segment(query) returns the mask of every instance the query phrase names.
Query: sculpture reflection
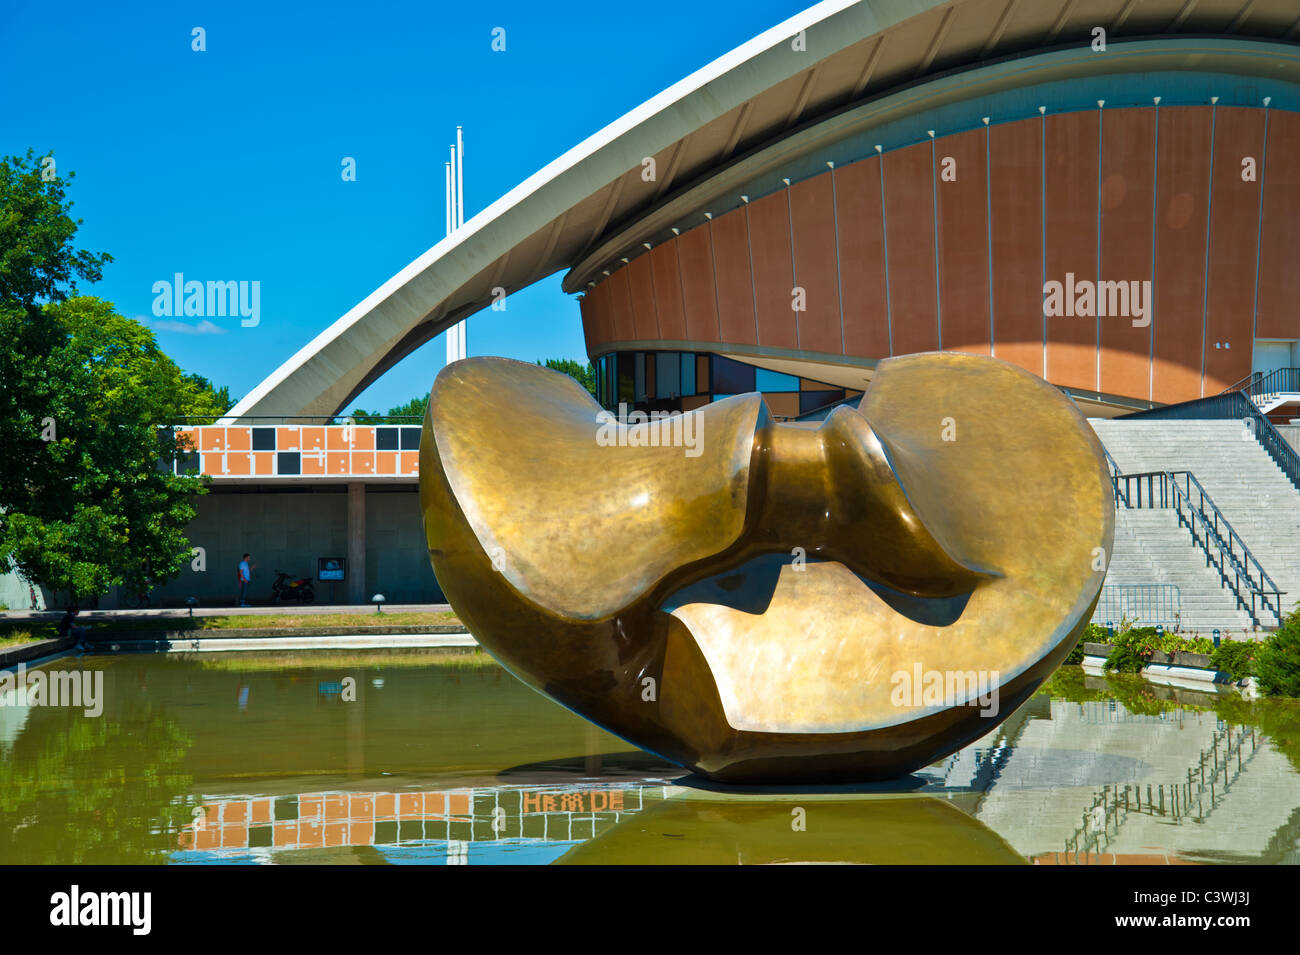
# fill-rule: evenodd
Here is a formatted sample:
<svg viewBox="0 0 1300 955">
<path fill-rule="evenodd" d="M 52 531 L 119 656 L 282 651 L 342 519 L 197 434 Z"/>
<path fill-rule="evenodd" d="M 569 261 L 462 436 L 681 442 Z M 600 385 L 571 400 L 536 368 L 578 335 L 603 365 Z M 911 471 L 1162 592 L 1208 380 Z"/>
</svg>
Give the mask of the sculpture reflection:
<svg viewBox="0 0 1300 955">
<path fill-rule="evenodd" d="M 855 798 L 791 797 L 731 798 L 693 794 L 657 803 L 566 853 L 557 861 L 564 864 L 734 864 L 845 863 L 883 865 L 916 864 L 1026 864 L 1026 860 L 998 834 L 944 800 L 929 797 Z"/>
</svg>

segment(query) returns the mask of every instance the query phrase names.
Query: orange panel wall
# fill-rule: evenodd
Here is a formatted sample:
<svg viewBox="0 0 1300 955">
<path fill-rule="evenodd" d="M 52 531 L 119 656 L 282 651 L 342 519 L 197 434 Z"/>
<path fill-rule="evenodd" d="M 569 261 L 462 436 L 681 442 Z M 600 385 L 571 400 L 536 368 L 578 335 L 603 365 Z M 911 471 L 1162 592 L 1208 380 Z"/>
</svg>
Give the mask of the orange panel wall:
<svg viewBox="0 0 1300 955">
<path fill-rule="evenodd" d="M 662 339 L 680 341 L 686 338 L 686 329 L 681 286 L 675 242 L 669 242 L 659 246 L 648 253 L 653 277 L 660 335 Z"/>
<path fill-rule="evenodd" d="M 1108 280 L 1132 279 L 1142 281 L 1151 279 L 1156 124 L 1154 109 L 1106 109 L 1103 113 L 1103 132 L 1101 206 L 1101 274 Z M 1152 324 L 1136 328 L 1131 321 L 1105 320 L 1101 328 L 1100 372 L 1102 393 L 1149 398 Z"/>
<path fill-rule="evenodd" d="M 1255 338 L 1300 339 L 1300 184 L 1300 114 L 1271 110 L 1269 114 L 1267 165 L 1263 172 L 1264 202 L 1259 278 L 1259 291 Z"/>
<path fill-rule="evenodd" d="M 1209 179 L 1211 119 L 1209 107 L 1170 107 L 1159 109 L 1159 141 L 1157 149 L 1156 270 L 1152 324 L 1154 338 L 1153 397 L 1160 402 L 1175 402 L 1200 397 L 1204 328 L 1204 267 Z"/>
<path fill-rule="evenodd" d="M 890 356 L 890 333 L 885 269 L 879 158 L 874 157 L 833 170 L 838 224 L 844 323 L 845 354 L 879 359 Z"/>
<path fill-rule="evenodd" d="M 931 143 L 927 142 L 884 154 L 884 169 L 886 221 L 888 239 L 888 263 L 893 325 L 894 353 L 899 354 L 935 350 L 939 343 L 937 316 Z"/>
<path fill-rule="evenodd" d="M 717 285 L 717 299 L 722 341 L 743 344 L 756 344 L 756 329 L 746 213 L 745 207 L 715 218 L 708 227 L 711 233 Z"/>
<path fill-rule="evenodd" d="M 1043 369 L 1043 304 L 1041 196 L 1041 120 L 1031 119 L 992 127 L 989 132 L 991 208 L 993 267 L 994 355 L 1041 376 Z"/>
<path fill-rule="evenodd" d="M 941 297 L 941 320 L 943 349 L 989 354 L 989 275 L 985 146 L 986 130 L 978 129 L 953 135 L 937 143 L 935 177 L 938 207 L 939 282 Z M 954 180 L 944 180 L 945 158 L 952 158 Z"/>
<path fill-rule="evenodd" d="M 1300 189 L 1300 116 L 1271 110 L 1265 151 L 1264 110 L 1208 106 L 1114 108 L 1031 118 L 943 137 L 911 146 L 842 166 L 741 206 L 638 256 L 594 288 L 583 303 L 584 326 L 593 352 L 609 341 L 683 340 L 878 358 L 937 348 L 942 347 L 997 355 L 1065 387 L 1170 403 L 1216 392 L 1248 373 L 1254 338 L 1300 339 Z M 1134 327 L 1131 316 L 1043 316 L 1043 281 L 1065 281 L 1067 272 L 1079 281 L 1153 282 L 1149 327 Z M 1262 184 L 1241 181 L 1241 158 L 1255 154 Z M 957 161 L 956 182 L 939 179 L 946 155 Z M 797 314 L 791 307 L 794 286 L 805 289 L 807 310 Z M 205 450 L 218 450 L 227 437 L 203 435 Z M 1258 298 L 1253 277 L 1257 239 L 1261 246 Z M 1263 229 L 1257 229 L 1263 188 Z M 304 428 L 304 448 L 315 445 Z"/>
<path fill-rule="evenodd" d="M 607 304 L 610 293 L 607 283 L 598 283 L 595 287 L 589 290 L 579 301 L 583 324 L 586 348 L 589 354 L 594 354 L 601 343 L 610 339 L 610 316 Z"/>
<path fill-rule="evenodd" d="M 1216 394 L 1251 373 L 1253 333 L 1254 287 L 1261 183 L 1242 181 L 1242 156 L 1255 156 L 1257 167 L 1263 150 L 1264 116 L 1259 110 L 1224 107 L 1215 110 L 1210 241 L 1206 296 L 1207 301 L 1204 394 Z M 1215 343 L 1228 343 L 1230 348 L 1216 348 Z M 1299 271 L 1293 258 L 1291 273 Z M 1293 180 L 1290 194 L 1296 193 Z M 1300 220 L 1299 214 L 1290 221 Z"/>
<path fill-rule="evenodd" d="M 719 334 L 712 251 L 708 227 L 704 226 L 684 232 L 675 242 L 679 262 L 685 311 L 686 337 L 690 341 L 719 342 Z"/>
<path fill-rule="evenodd" d="M 759 345 L 790 349 L 799 348 L 795 318 L 796 314 L 792 307 L 794 282 L 790 243 L 790 227 L 787 192 L 783 190 L 756 200 L 748 205 L 750 236 Z"/>
<path fill-rule="evenodd" d="M 1068 274 L 1073 274 L 1075 281 L 1098 282 L 1098 112 L 1078 112 L 1045 117 L 1046 161 L 1045 220 L 1046 280 L 1066 283 Z M 1097 367 L 1096 356 L 1099 324 L 1120 319 L 1067 315 L 1047 317 L 1047 378 L 1056 384 L 1090 390 L 1097 388 Z"/>
<path fill-rule="evenodd" d="M 806 310 L 796 314 L 799 348 L 805 351 L 842 355 L 839 274 L 836 233 L 836 220 L 832 177 L 826 173 L 790 186 L 790 210 L 795 282 L 806 294 Z"/>
<path fill-rule="evenodd" d="M 614 272 L 602 284 L 608 287 L 611 299 L 612 323 L 614 338 L 618 341 L 628 341 L 636 339 L 628 269 L 622 268 Z"/>
<path fill-rule="evenodd" d="M 660 338 L 650 260 L 648 256 L 642 255 L 632 259 L 626 267 L 632 302 L 634 333 L 634 338 L 638 340 L 651 340 Z"/>
</svg>

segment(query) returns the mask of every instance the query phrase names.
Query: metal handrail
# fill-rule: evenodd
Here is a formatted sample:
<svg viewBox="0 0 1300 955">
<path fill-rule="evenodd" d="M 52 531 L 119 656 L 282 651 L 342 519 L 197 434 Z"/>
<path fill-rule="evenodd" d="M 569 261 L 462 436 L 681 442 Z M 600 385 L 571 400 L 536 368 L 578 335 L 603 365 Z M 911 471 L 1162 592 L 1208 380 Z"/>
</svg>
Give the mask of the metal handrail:
<svg viewBox="0 0 1300 955">
<path fill-rule="evenodd" d="M 1117 463 L 1103 443 L 1103 445 L 1101 445 L 1105 459 L 1109 467 L 1111 481 L 1117 505 L 1120 499 L 1122 498 L 1126 507 L 1130 506 L 1127 497 L 1127 490 L 1121 495 L 1119 487 L 1119 479 L 1121 472 Z"/>
<path fill-rule="evenodd" d="M 1300 392 L 1300 368 L 1285 367 L 1274 370 L 1252 382 L 1245 388 L 1241 389 L 1253 398 L 1268 395 Z"/>
<path fill-rule="evenodd" d="M 1282 620 L 1281 597 L 1285 592 L 1281 591 L 1193 474 L 1189 471 L 1152 471 L 1128 474 L 1117 473 L 1113 476 L 1116 506 L 1121 499 L 1130 508 L 1172 508 L 1177 512 L 1180 525 L 1186 526 L 1194 541 L 1206 554 L 1206 565 L 1217 569 L 1222 583 L 1232 590 L 1239 606 L 1246 610 L 1247 604 L 1242 588 L 1249 594 L 1249 611 L 1256 626 L 1260 626 L 1259 613 L 1260 609 L 1271 610 L 1279 626 Z M 1258 574 L 1258 581 L 1251 574 L 1252 564 Z M 1198 522 L 1203 532 L 1203 538 L 1196 533 Z M 1196 502 L 1191 498 L 1194 484 L 1197 496 Z M 1125 487 L 1121 494 L 1119 487 L 1121 480 Z M 1185 486 L 1180 486 L 1180 476 Z"/>
<path fill-rule="evenodd" d="M 1224 395 L 1245 390 L 1263 377 L 1264 372 L 1255 371 L 1244 377 L 1221 391 L 1219 394 Z"/>
<path fill-rule="evenodd" d="M 1281 435 L 1245 392 L 1240 390 L 1122 416 L 1118 420 L 1189 420 L 1236 419 L 1244 424 L 1295 487 L 1300 491 L 1300 455 Z"/>
</svg>

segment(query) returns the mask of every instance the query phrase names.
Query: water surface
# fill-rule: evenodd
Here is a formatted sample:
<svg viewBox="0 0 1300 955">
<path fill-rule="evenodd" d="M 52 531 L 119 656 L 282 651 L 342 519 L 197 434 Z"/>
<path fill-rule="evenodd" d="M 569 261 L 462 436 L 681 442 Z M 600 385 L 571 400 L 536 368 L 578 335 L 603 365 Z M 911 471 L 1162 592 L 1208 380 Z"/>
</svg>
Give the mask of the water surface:
<svg viewBox="0 0 1300 955">
<path fill-rule="evenodd" d="M 637 750 L 527 688 L 480 653 L 395 650 L 357 652 L 137 654 L 61 658 L 41 669 L 102 671 L 105 708 L 97 718 L 74 708 L 22 707 L 12 695 L 0 704 L 0 862 L 7 863 L 786 863 L 1279 863 L 1300 861 L 1300 703 L 1257 703 L 1152 687 L 1138 680 L 1103 680 L 1067 667 L 1007 721 L 959 753 L 901 781 L 853 787 L 723 789 Z"/>
</svg>

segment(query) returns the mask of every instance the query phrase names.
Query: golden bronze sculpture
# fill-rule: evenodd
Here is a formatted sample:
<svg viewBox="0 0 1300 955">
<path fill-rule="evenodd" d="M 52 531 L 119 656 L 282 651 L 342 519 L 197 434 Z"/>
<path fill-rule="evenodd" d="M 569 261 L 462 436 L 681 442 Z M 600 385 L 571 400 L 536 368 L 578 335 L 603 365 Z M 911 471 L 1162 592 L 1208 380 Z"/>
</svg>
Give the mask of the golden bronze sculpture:
<svg viewBox="0 0 1300 955">
<path fill-rule="evenodd" d="M 952 753 L 988 732 L 1032 694 L 1075 645 L 1099 595 L 1114 530 L 1111 492 L 1100 443 L 1071 401 L 1043 380 L 1002 361 L 956 353 L 932 353 L 883 360 L 856 408 L 841 405 L 821 422 L 775 422 L 758 394 L 739 395 L 663 421 L 616 422 L 570 377 L 532 365 L 494 358 L 465 359 L 443 369 L 432 389 L 420 452 L 421 505 L 433 568 L 454 609 L 479 642 L 520 679 L 625 740 L 720 781 L 870 780 L 903 775 Z"/>
</svg>

